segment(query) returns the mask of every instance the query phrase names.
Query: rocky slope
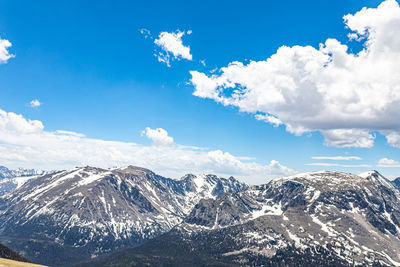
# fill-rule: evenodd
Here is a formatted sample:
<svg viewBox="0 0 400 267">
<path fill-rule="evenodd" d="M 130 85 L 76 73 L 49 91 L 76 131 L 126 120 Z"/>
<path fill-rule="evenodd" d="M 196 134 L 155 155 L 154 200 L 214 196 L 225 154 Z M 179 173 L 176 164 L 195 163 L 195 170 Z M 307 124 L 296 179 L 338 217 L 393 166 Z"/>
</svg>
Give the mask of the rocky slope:
<svg viewBox="0 0 400 267">
<path fill-rule="evenodd" d="M 109 170 L 90 167 L 78 168 L 45 175 L 25 184 L 15 191 L 0 198 L 0 238 L 7 241 L 7 245 L 20 252 L 34 262 L 51 265 L 65 265 L 80 261 L 129 246 L 134 246 L 169 230 L 183 219 L 200 199 L 219 197 L 226 192 L 234 192 L 242 189 L 246 186 L 233 178 L 225 179 L 212 175 L 187 175 L 179 180 L 164 178 L 146 169 L 131 166 L 126 168 Z"/>
<path fill-rule="evenodd" d="M 272 181 L 265 185 L 253 186 L 239 192 L 224 195 L 218 199 L 201 200 L 183 222 L 169 232 L 148 242 L 141 246 L 86 264 L 85 266 L 141 266 L 147 264 L 161 266 L 332 266 L 400 266 L 400 194 L 393 184 L 373 170 L 360 176 L 336 172 L 318 172 L 302 174 Z"/>
</svg>

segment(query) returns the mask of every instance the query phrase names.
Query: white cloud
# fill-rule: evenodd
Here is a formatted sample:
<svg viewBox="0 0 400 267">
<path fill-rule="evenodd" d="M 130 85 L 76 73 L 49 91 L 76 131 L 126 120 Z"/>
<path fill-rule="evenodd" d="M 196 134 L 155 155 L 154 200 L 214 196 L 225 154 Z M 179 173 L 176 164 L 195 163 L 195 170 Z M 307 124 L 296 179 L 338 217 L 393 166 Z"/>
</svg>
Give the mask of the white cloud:
<svg viewBox="0 0 400 267">
<path fill-rule="evenodd" d="M 268 179 L 280 176 L 295 174 L 295 171 L 282 165 L 277 161 L 273 160 L 269 163 L 264 165 L 253 161 L 252 158 L 236 156 L 224 151 L 180 145 L 175 143 L 166 130 L 159 128 L 155 129 L 147 128 L 143 131 L 143 135 L 153 140 L 153 145 L 148 146 L 129 142 L 108 141 L 86 137 L 82 134 L 69 131 L 59 130 L 54 132 L 46 131 L 41 121 L 25 119 L 22 115 L 4 111 L 0 109 L 0 162 L 9 167 L 33 167 L 41 169 L 62 169 L 87 165 L 102 167 L 108 167 L 130 165 L 143 166 L 165 176 L 177 178 L 187 173 L 212 173 L 224 176 L 232 175 L 249 183 L 265 183 Z"/>
<path fill-rule="evenodd" d="M 190 52 L 190 46 L 184 46 L 182 40 L 182 36 L 186 33 L 178 30 L 178 31 L 172 33 L 166 32 L 161 32 L 158 37 L 154 42 L 158 46 L 162 49 L 156 55 L 158 60 L 167 64 L 169 67 L 171 59 L 180 60 L 181 58 L 189 60 L 192 60 L 192 56 Z M 187 31 L 186 34 L 191 34 L 191 31 Z"/>
<path fill-rule="evenodd" d="M 384 158 L 383 158 L 378 161 L 378 166 L 381 167 L 400 167 L 400 161 L 396 161 L 392 159 Z"/>
<path fill-rule="evenodd" d="M 340 161 L 347 160 L 345 161 L 354 160 L 361 160 L 361 158 L 357 156 L 315 156 L 311 158 L 313 159 L 320 160 L 336 160 Z"/>
<path fill-rule="evenodd" d="M 282 124 L 282 121 L 276 117 L 275 116 L 260 114 L 256 114 L 255 117 L 258 120 L 264 121 L 274 125 L 274 127 L 277 127 Z"/>
<path fill-rule="evenodd" d="M 70 136 L 81 137 L 85 137 L 85 135 L 83 134 L 70 131 L 60 130 L 56 130 L 55 133 L 58 134 L 68 136 L 68 135 Z"/>
<path fill-rule="evenodd" d="M 5 63 L 7 63 L 9 59 L 15 57 L 14 55 L 9 53 L 8 48 L 12 46 L 11 42 L 8 41 L 8 40 L 0 38 L 0 64 Z"/>
<path fill-rule="evenodd" d="M 333 167 L 337 167 L 354 168 L 361 168 L 359 167 L 366 168 L 370 168 L 371 166 L 372 165 L 363 164 L 359 164 L 353 165 L 349 164 L 345 164 L 327 163 L 309 163 L 304 165 L 313 166 L 318 166 Z"/>
<path fill-rule="evenodd" d="M 319 131 L 325 136 L 325 145 L 339 147 L 372 147 L 374 143 L 374 131 L 385 135 L 390 145 L 400 147 L 400 123 L 398 116 L 400 108 L 400 6 L 395 0 L 386 0 L 376 8 L 365 8 L 353 15 L 351 14 L 344 16 L 344 22 L 351 32 L 350 36 L 353 42 L 363 42 L 364 48 L 356 54 L 349 52 L 348 47 L 335 39 L 327 39 L 318 49 L 308 46 L 280 47 L 274 55 L 264 61 L 251 61 L 247 64 L 233 62 L 213 74 L 207 75 L 197 71 L 191 71 L 191 81 L 195 88 L 193 95 L 203 98 L 209 98 L 223 104 L 238 107 L 240 111 L 256 114 L 256 119 L 262 119 L 275 125 L 284 124 L 289 132 L 298 135 L 308 132 Z"/>
<path fill-rule="evenodd" d="M 146 129 L 142 131 L 142 135 L 144 135 L 153 141 L 153 145 L 158 146 L 169 146 L 173 145 L 174 141 L 172 137 L 168 136 L 168 132 L 164 129 L 161 128 L 153 129 L 146 127 Z"/>
<path fill-rule="evenodd" d="M 150 30 L 149 30 L 145 28 L 141 28 L 139 31 L 143 36 L 144 34 L 145 39 L 149 38 L 152 39 L 152 36 Z"/>
<path fill-rule="evenodd" d="M 389 144 L 394 147 L 400 148 L 400 131 L 397 131 L 389 130 L 387 131 L 382 131 L 382 135 L 383 133 L 386 137 L 388 144 Z"/>
<path fill-rule="evenodd" d="M 44 127 L 41 121 L 35 120 L 27 120 L 21 115 L 16 114 L 12 112 L 8 113 L 0 109 L 0 129 L 1 133 L 12 136 L 15 134 L 36 134 L 42 132 Z"/>
<path fill-rule="evenodd" d="M 42 103 L 37 99 L 35 99 L 31 101 L 30 104 L 31 107 L 37 107 L 41 106 Z"/>
<path fill-rule="evenodd" d="M 321 130 L 321 132 L 324 136 L 324 143 L 326 146 L 343 147 L 352 147 L 369 148 L 373 147 L 374 143 L 375 135 L 368 132 L 368 131 L 356 129 L 334 129 L 332 130 Z"/>
</svg>

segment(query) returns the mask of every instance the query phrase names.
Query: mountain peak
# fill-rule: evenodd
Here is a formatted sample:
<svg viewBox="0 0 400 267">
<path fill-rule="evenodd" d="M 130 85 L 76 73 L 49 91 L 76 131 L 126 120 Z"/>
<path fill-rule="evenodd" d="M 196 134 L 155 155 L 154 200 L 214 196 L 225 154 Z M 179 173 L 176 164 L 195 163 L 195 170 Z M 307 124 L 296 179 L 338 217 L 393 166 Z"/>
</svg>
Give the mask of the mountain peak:
<svg viewBox="0 0 400 267">
<path fill-rule="evenodd" d="M 372 170 L 370 171 L 369 171 L 359 174 L 359 176 L 364 178 L 370 181 L 375 182 L 386 187 L 392 188 L 394 186 L 393 183 L 377 171 L 376 170 Z"/>
<path fill-rule="evenodd" d="M 189 173 L 190 174 L 185 174 L 185 175 L 178 179 L 176 179 L 182 181 L 185 180 L 191 180 L 195 178 L 196 176 L 196 175 Z"/>
<path fill-rule="evenodd" d="M 151 170 L 144 168 L 132 165 L 130 165 L 128 166 L 115 169 L 115 171 L 137 175 L 139 175 L 153 173 Z"/>
<path fill-rule="evenodd" d="M 332 171 L 318 171 L 314 172 L 310 172 L 302 173 L 286 177 L 274 179 L 269 182 L 275 184 L 281 184 L 285 183 L 289 181 L 313 187 L 319 190 L 327 191 L 332 190 L 340 190 L 345 188 L 349 188 L 360 185 L 366 182 L 366 179 L 356 175 L 348 173 Z"/>
<path fill-rule="evenodd" d="M 358 175 L 361 177 L 366 178 L 370 176 L 376 176 L 374 177 L 380 176 L 384 177 L 376 170 L 371 170 L 369 171 L 363 172 Z"/>
</svg>

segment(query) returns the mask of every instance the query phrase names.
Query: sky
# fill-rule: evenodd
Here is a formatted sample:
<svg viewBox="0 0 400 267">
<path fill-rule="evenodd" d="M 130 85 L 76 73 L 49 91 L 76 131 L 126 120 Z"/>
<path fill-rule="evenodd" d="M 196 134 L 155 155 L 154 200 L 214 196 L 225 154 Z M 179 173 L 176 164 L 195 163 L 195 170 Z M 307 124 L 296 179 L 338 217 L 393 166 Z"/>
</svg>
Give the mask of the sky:
<svg viewBox="0 0 400 267">
<path fill-rule="evenodd" d="M 178 178 L 187 173 L 213 173 L 227 177 L 231 175 L 251 184 L 265 183 L 270 179 L 302 172 L 328 170 L 358 173 L 375 169 L 389 178 L 400 177 L 400 8 L 397 0 L 375 1 L 363 0 L 309 1 L 203 1 L 192 3 L 181 1 L 11 1 L 1 0 L 0 9 L 0 164 L 12 168 L 64 169 L 88 165 L 106 168 L 130 165 L 143 166 L 167 177 Z"/>
</svg>

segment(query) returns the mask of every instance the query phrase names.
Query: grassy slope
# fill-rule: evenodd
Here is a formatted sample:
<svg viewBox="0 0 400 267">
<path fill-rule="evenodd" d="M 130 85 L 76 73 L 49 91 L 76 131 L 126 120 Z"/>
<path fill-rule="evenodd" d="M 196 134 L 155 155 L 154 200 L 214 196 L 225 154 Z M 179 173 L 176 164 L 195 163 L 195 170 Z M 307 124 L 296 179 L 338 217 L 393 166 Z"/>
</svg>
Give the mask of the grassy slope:
<svg viewBox="0 0 400 267">
<path fill-rule="evenodd" d="M 17 261 L 1 258 L 0 259 L 0 266 L 3 267 L 42 267 L 45 265 L 40 265 L 24 262 Z"/>
</svg>

